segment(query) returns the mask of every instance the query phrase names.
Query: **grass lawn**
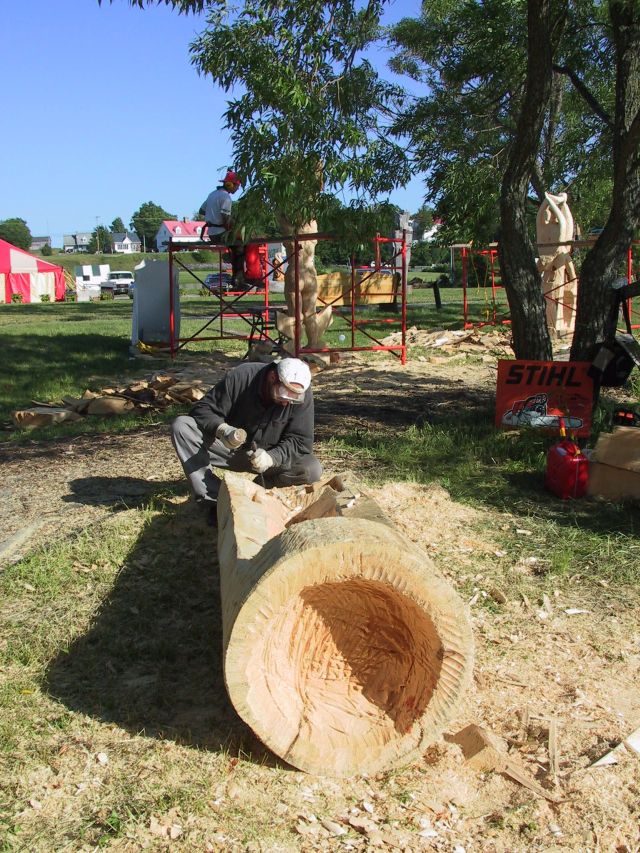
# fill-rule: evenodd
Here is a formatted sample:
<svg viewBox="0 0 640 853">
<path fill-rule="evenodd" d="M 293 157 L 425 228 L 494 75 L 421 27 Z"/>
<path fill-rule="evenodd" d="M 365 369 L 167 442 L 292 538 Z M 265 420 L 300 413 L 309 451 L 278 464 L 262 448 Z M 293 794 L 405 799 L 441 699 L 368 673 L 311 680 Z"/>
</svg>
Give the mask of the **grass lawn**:
<svg viewBox="0 0 640 853">
<path fill-rule="evenodd" d="M 478 721 L 520 744 L 532 770 L 549 783 L 541 721 L 552 716 L 560 725 L 562 802 L 553 808 L 498 774 L 471 772 L 449 743 L 438 743 L 411 766 L 343 782 L 296 773 L 262 747 L 229 705 L 221 664 L 221 623 L 215 533 L 195 516 L 164 425 L 151 427 L 148 418 L 93 419 L 27 435 L 5 432 L 3 484 L 7 499 L 24 480 L 22 512 L 59 525 L 41 546 L 0 568 L 0 852 L 184 850 L 212 853 L 271 853 L 373 849 L 353 818 L 376 821 L 395 841 L 388 849 L 423 851 L 438 849 L 541 851 L 552 849 L 591 850 L 634 849 L 637 814 L 637 762 L 601 769 L 606 786 L 584 769 L 631 730 L 637 701 L 639 540 L 637 505 L 558 501 L 543 492 L 542 479 L 548 439 L 538 434 L 496 432 L 489 393 L 473 406 L 464 395 L 475 357 L 451 358 L 459 373 L 437 376 L 420 399 L 426 406 L 440 395 L 462 404 L 396 429 L 385 424 L 394 411 L 410 405 L 417 373 L 403 380 L 409 389 L 380 406 L 373 376 L 369 386 L 346 368 L 338 393 L 356 399 L 371 392 L 378 416 L 339 421 L 339 406 L 334 404 L 317 451 L 327 466 L 352 471 L 386 503 L 385 511 L 403 533 L 422 547 L 471 608 L 477 647 L 476 681 L 457 722 Z M 163 361 L 130 360 L 131 301 L 126 299 L 96 303 L 0 307 L 4 347 L 0 411 L 5 422 L 11 409 L 162 370 Z M 461 292 L 447 289 L 439 312 L 430 290 L 413 291 L 408 322 L 426 328 L 461 327 Z M 213 299 L 193 296 L 183 300 L 183 335 L 211 314 Z M 105 443 L 50 441 L 84 430 L 105 438 Z M 326 407 L 333 378 L 318 376 L 318 400 Z M 487 302 L 477 293 L 472 309 L 481 320 Z M 243 354 L 245 341 L 224 344 L 226 353 Z M 548 828 L 551 822 L 562 825 L 562 845 Z M 46 505 L 44 481 L 59 504 Z M 80 520 L 71 530 L 64 523 L 71 512 Z M 555 614 L 539 615 L 546 598 Z M 577 608 L 581 615 L 566 617 L 564 608 Z M 439 366 L 423 364 L 426 378 Z M 372 308 L 371 319 L 388 316 Z"/>
<path fill-rule="evenodd" d="M 0 328 L 4 342 L 4 366 L 0 380 L 0 421 L 7 425 L 12 409 L 29 407 L 34 401 L 46 403 L 59 400 L 64 396 L 80 396 L 87 387 L 98 391 L 103 383 L 123 383 L 140 373 L 140 363 L 129 354 L 132 302 L 127 297 L 93 303 L 53 303 L 26 305 L 12 304 L 0 306 Z M 447 288 L 441 291 L 443 307 L 437 311 L 432 290 L 415 288 L 408 298 L 407 325 L 422 328 L 460 328 L 462 324 L 462 289 Z M 193 282 L 188 288 L 185 280 L 181 306 L 182 314 L 181 337 L 187 337 L 199 331 L 219 309 L 217 297 L 201 295 Z M 379 338 L 398 328 L 399 315 L 373 306 L 358 312 L 358 316 L 369 321 L 368 332 Z M 139 421 L 138 416 L 133 415 L 116 420 L 99 419 L 64 426 L 70 435 L 88 430 L 97 432 L 129 429 Z M 350 333 L 346 322 L 337 316 L 326 336 L 327 346 L 349 346 Z M 470 294 L 470 318 L 483 322 L 488 316 L 485 294 Z M 224 331 L 247 335 L 249 327 L 243 320 L 225 321 Z M 224 341 L 224 349 L 240 357 L 247 349 L 243 341 Z M 203 351 L 219 345 L 215 342 L 197 342 L 189 345 L 189 350 Z M 0 440 L 25 438 L 23 434 L 4 430 Z M 275 305 L 284 303 L 283 294 L 271 294 L 271 303 Z M 362 332 L 357 334 L 356 345 L 362 346 L 370 343 Z M 214 322 L 204 334 L 216 335 L 220 322 Z M 249 295 L 238 303 L 257 304 L 256 298 Z M 63 434 L 61 428 L 56 427 L 50 436 Z M 153 368 L 162 369 L 163 361 L 157 361 Z"/>
</svg>

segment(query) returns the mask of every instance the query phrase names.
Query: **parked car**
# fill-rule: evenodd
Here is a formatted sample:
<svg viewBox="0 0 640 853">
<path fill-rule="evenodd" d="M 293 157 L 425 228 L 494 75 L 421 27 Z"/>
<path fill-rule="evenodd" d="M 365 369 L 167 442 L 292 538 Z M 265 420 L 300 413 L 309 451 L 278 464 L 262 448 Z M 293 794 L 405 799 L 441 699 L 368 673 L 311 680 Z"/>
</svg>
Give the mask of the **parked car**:
<svg viewBox="0 0 640 853">
<path fill-rule="evenodd" d="M 134 283 L 134 274 L 130 271 L 113 271 L 109 274 L 109 278 L 101 285 L 102 291 L 111 291 L 114 296 L 121 294 L 129 295 L 130 285 Z"/>
<path fill-rule="evenodd" d="M 214 294 L 227 293 L 234 289 L 233 279 L 231 275 L 225 272 L 221 273 L 210 274 L 205 277 L 203 284 L 203 289 Z"/>
</svg>

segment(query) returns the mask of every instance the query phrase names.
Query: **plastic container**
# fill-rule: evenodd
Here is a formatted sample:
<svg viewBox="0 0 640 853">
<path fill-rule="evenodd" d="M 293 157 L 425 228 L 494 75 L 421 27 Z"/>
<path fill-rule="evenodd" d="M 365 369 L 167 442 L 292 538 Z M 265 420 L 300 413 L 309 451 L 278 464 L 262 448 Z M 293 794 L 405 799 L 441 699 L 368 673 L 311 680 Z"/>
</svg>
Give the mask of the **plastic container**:
<svg viewBox="0 0 640 853">
<path fill-rule="evenodd" d="M 134 347 L 139 341 L 151 345 L 167 346 L 170 341 L 170 319 L 169 263 L 163 260 L 145 260 L 135 267 L 135 280 L 132 316 L 132 330 L 131 343 Z M 180 337 L 180 298 L 178 284 L 178 271 L 174 268 L 173 273 L 175 340 Z"/>
<path fill-rule="evenodd" d="M 550 448 L 547 455 L 547 465 L 545 479 L 545 487 L 551 492 L 562 499 L 579 498 L 585 495 L 587 490 L 589 461 L 574 441 L 564 439 Z"/>
</svg>

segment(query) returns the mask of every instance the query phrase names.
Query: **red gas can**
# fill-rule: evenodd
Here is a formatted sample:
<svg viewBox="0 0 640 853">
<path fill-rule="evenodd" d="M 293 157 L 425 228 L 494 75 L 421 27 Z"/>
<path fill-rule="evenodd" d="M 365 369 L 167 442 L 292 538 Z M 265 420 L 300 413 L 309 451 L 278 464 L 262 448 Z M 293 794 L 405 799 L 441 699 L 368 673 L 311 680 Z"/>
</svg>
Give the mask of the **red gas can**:
<svg viewBox="0 0 640 853">
<path fill-rule="evenodd" d="M 563 499 L 582 497 L 586 493 L 588 477 L 588 460 L 574 441 L 565 439 L 551 447 L 548 452 L 545 482 L 545 487 L 554 494 Z"/>
<path fill-rule="evenodd" d="M 250 280 L 255 281 L 263 279 L 266 274 L 267 268 L 266 260 L 268 256 L 268 250 L 266 244 L 250 244 L 245 247 L 245 277 Z"/>
</svg>

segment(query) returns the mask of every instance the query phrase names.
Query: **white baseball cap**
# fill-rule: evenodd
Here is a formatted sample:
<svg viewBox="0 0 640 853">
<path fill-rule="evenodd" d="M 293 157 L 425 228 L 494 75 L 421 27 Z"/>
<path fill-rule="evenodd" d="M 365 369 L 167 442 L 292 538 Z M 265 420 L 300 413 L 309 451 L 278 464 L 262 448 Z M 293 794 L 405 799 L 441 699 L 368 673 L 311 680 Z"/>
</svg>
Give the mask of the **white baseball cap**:
<svg viewBox="0 0 640 853">
<path fill-rule="evenodd" d="M 285 358 L 277 363 L 277 371 L 279 379 L 284 385 L 292 390 L 299 390 L 291 387 L 297 385 L 302 387 L 304 392 L 309 388 L 311 381 L 311 373 L 307 364 L 302 360 L 295 358 Z"/>
</svg>

